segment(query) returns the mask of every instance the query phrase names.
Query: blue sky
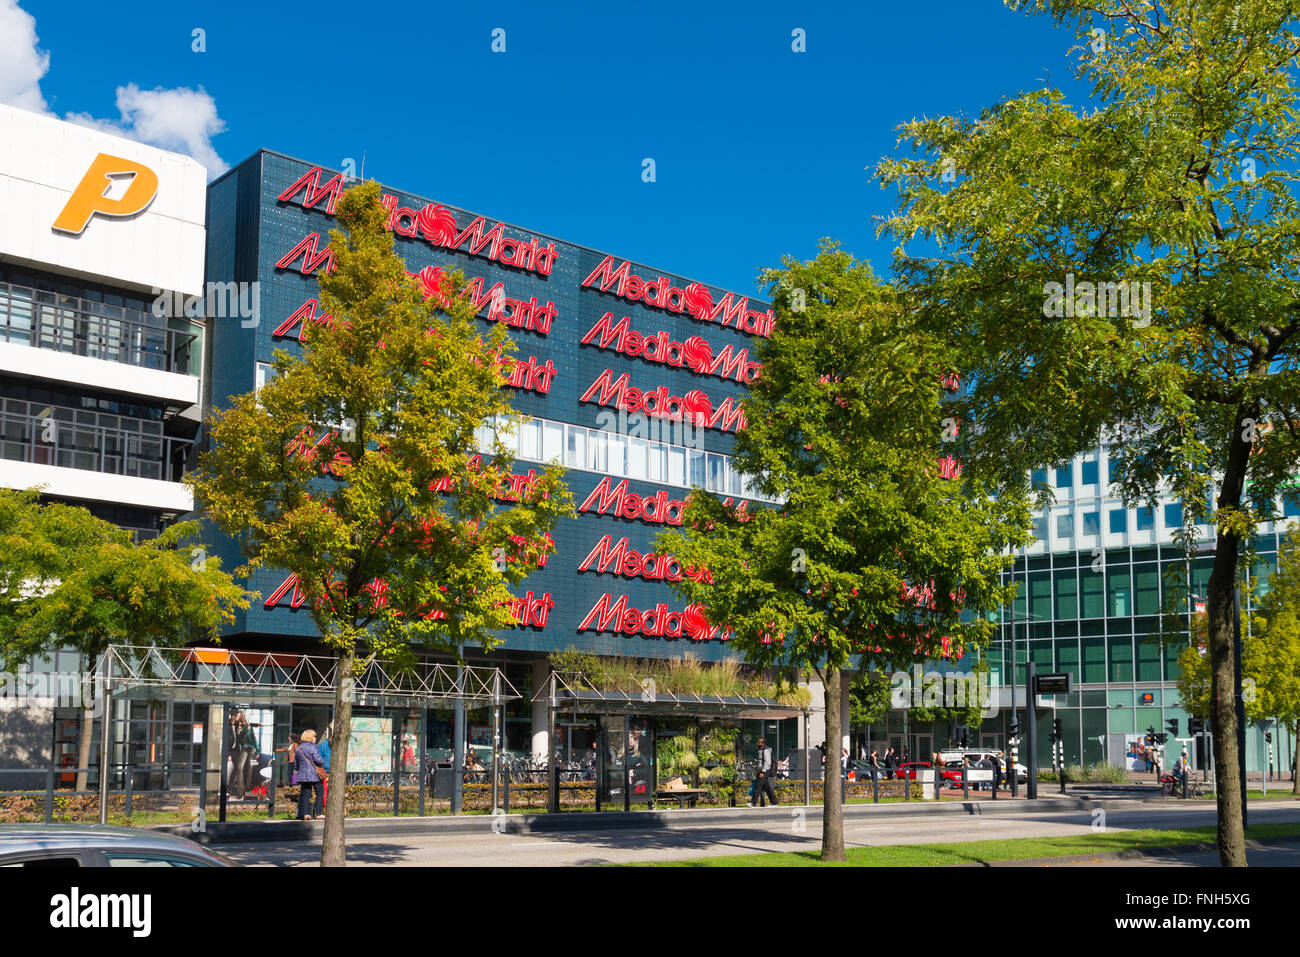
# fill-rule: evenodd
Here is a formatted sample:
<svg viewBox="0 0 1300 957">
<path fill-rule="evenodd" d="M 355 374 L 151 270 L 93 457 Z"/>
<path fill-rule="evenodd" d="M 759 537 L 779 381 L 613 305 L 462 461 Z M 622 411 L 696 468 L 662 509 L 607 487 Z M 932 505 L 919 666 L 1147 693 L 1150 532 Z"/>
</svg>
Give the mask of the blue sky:
<svg viewBox="0 0 1300 957">
<path fill-rule="evenodd" d="M 15 0 L 35 21 L 35 54 L 48 53 L 48 67 L 37 79 L 45 109 L 57 115 L 82 114 L 162 145 L 181 145 L 218 170 L 263 146 L 336 168 L 349 156 L 380 182 L 752 295 L 756 273 L 788 252 L 806 259 L 826 235 L 885 271 L 890 249 L 875 237 L 874 217 L 889 211 L 893 197 L 872 181 L 869 167 L 894 149 L 896 124 L 916 116 L 976 112 L 997 100 L 1050 82 L 1078 101 L 1068 51 L 1074 38 L 1047 20 L 1010 12 L 997 0 L 843 4 L 573 3 L 525 4 L 354 2 L 194 4 L 134 2 L 121 14 L 83 0 Z M 805 30 L 807 53 L 791 51 L 793 29 Z M 206 30 L 206 53 L 191 51 L 194 28 Z M 641 181 L 645 158 L 654 159 L 656 182 Z M 505 53 L 491 51 L 496 28 L 505 30 Z M 3 48 L 23 42 L 16 29 Z"/>
</svg>

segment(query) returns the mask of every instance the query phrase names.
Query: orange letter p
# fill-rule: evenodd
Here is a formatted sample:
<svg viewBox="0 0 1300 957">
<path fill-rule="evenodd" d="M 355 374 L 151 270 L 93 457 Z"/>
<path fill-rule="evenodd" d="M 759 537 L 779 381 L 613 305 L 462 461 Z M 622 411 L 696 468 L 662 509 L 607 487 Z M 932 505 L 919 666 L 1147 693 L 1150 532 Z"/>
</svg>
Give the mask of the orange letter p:
<svg viewBox="0 0 1300 957">
<path fill-rule="evenodd" d="M 95 214 L 113 217 L 129 216 L 144 210 L 155 198 L 158 187 L 158 176 L 152 169 L 124 158 L 99 153 L 53 224 L 53 229 L 79 236 Z M 118 199 L 108 198 L 107 194 L 114 182 L 113 177 L 132 176 L 124 194 Z"/>
</svg>

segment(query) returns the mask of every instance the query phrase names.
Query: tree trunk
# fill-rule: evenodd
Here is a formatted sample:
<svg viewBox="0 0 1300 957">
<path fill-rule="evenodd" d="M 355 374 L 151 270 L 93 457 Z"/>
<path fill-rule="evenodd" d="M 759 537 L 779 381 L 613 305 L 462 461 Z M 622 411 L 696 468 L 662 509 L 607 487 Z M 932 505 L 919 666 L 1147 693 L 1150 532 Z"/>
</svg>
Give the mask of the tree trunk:
<svg viewBox="0 0 1300 957">
<path fill-rule="evenodd" d="M 84 792 L 88 787 L 88 770 L 91 753 L 94 723 L 94 708 L 97 697 L 96 681 L 83 681 L 81 685 L 84 694 L 88 690 L 89 694 L 83 701 L 82 723 L 79 741 L 77 767 L 84 770 L 77 771 L 75 782 L 75 790 Z M 82 655 L 82 674 L 87 672 L 91 666 L 89 656 Z"/>
<path fill-rule="evenodd" d="M 1208 620 L 1207 635 L 1211 675 L 1210 715 L 1212 723 L 1216 778 L 1219 853 L 1221 866 L 1246 867 L 1236 696 L 1243 693 L 1236 680 L 1236 633 L 1234 621 L 1234 590 L 1236 586 L 1240 544 L 1238 535 L 1228 533 L 1220 524 L 1217 536 L 1214 564 L 1208 584 Z M 1246 408 L 1239 415 L 1225 470 L 1218 503 L 1219 509 L 1239 509 L 1251 446 L 1245 441 L 1240 423 L 1253 412 Z"/>
<path fill-rule="evenodd" d="M 321 867 L 346 866 L 346 850 L 344 829 L 346 809 L 346 779 L 353 699 L 352 671 L 355 659 L 355 650 L 350 647 L 338 652 L 336 674 L 336 694 L 331 741 L 330 771 L 331 791 L 326 807 L 325 823 L 321 855 Z"/>
<path fill-rule="evenodd" d="M 839 669 L 828 667 L 823 670 L 825 713 L 825 742 L 826 756 L 824 764 L 822 861 L 845 862 L 840 767 L 841 733 L 841 673 Z"/>
</svg>

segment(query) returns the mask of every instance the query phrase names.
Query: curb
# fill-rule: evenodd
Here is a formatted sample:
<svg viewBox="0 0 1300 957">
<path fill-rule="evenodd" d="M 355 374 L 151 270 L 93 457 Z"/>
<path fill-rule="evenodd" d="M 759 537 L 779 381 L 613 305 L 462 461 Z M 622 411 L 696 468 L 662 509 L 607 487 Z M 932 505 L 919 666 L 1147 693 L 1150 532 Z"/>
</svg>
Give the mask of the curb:
<svg viewBox="0 0 1300 957">
<path fill-rule="evenodd" d="M 645 830 L 723 826 L 743 821 L 788 824 L 794 812 L 803 811 L 805 822 L 821 822 L 822 806 L 788 804 L 776 810 L 765 808 L 685 809 L 622 812 L 489 815 L 481 814 L 416 818 L 406 817 L 347 818 L 347 836 L 461 835 L 482 833 L 487 830 L 510 834 L 538 834 L 606 830 Z M 1129 798 L 1092 799 L 1052 797 L 1030 802 L 1024 799 L 997 802 L 946 800 L 941 803 L 919 802 L 882 805 L 843 805 L 843 820 L 903 819 L 954 815 L 1015 814 L 1091 810 L 1098 807 L 1133 806 L 1160 803 Z M 324 821 L 274 820 L 276 821 L 208 823 L 205 831 L 195 834 L 189 824 L 159 825 L 150 829 L 210 844 L 317 841 L 323 833 Z"/>
<path fill-rule="evenodd" d="M 986 862 L 969 862 L 947 866 L 957 868 L 977 867 L 982 868 L 1011 866 L 1016 867 L 1040 867 L 1087 862 L 1107 863 L 1120 861 L 1183 856 L 1190 854 L 1218 852 L 1217 844 L 1199 843 L 1147 848 L 1130 848 L 1122 851 Z M 1275 846 L 1300 842 L 1300 835 L 1258 839 L 1249 839 L 1244 842 L 1246 850 L 1259 850 Z"/>
</svg>

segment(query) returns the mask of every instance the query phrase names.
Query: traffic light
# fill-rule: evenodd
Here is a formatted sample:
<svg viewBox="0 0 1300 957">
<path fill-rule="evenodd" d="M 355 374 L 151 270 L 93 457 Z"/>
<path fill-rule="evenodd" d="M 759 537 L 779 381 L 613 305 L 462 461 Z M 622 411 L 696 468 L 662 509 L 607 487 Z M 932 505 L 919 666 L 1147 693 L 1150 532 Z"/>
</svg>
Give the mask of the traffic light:
<svg viewBox="0 0 1300 957">
<path fill-rule="evenodd" d="M 1167 736 L 1165 732 L 1161 732 L 1156 735 L 1156 742 L 1161 745 L 1166 744 Z"/>
<path fill-rule="evenodd" d="M 1193 717 L 1189 718 L 1188 727 L 1189 733 L 1194 736 L 1203 733 L 1205 729 L 1205 723 L 1203 719 Z"/>
<path fill-rule="evenodd" d="M 1272 743 L 1272 731 L 1265 731 L 1265 739 L 1267 743 Z"/>
<path fill-rule="evenodd" d="M 1019 720 L 1013 720 L 1009 727 L 1009 737 L 1014 739 L 1020 737 L 1021 733 L 1021 726 Z"/>
<path fill-rule="evenodd" d="M 1166 723 L 1168 728 L 1169 735 L 1176 739 L 1178 738 L 1180 719 L 1167 719 Z"/>
<path fill-rule="evenodd" d="M 1155 728 L 1149 726 L 1146 730 L 1145 744 L 1149 746 L 1154 745 L 1156 742 Z"/>
<path fill-rule="evenodd" d="M 1054 718 L 1052 725 L 1052 733 L 1053 739 L 1059 741 L 1063 740 L 1062 719 L 1058 718 Z"/>
<path fill-rule="evenodd" d="M 966 749 L 968 745 L 968 734 L 967 730 L 963 728 L 958 732 L 959 746 L 962 749 Z"/>
</svg>

